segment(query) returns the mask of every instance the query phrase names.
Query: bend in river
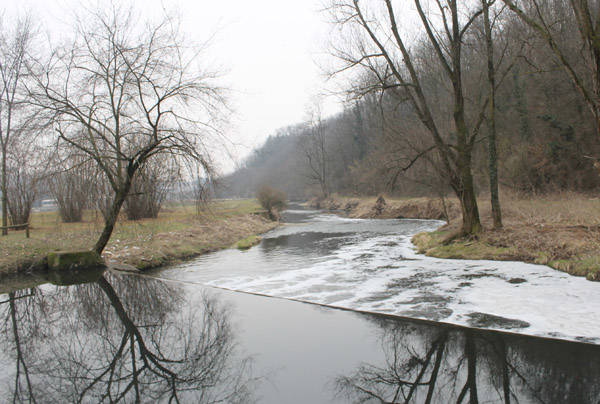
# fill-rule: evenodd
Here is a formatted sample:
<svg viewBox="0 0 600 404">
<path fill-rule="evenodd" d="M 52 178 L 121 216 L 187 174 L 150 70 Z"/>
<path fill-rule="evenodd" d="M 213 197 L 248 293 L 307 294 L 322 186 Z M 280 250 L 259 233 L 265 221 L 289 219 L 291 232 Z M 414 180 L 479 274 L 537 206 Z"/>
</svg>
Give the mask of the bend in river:
<svg viewBox="0 0 600 404">
<path fill-rule="evenodd" d="M 514 262 L 456 260 L 439 259 L 416 254 L 410 241 L 411 236 L 419 232 L 433 230 L 441 225 L 440 221 L 396 219 L 351 219 L 296 206 L 283 214 L 286 225 L 266 234 L 261 244 L 248 251 L 226 250 L 204 256 L 191 262 L 158 272 L 153 276 L 233 290 L 363 311 L 424 319 L 474 327 L 511 331 L 525 334 L 600 343 L 600 312 L 594 308 L 600 307 L 600 285 L 557 271 L 545 266 Z"/>
</svg>

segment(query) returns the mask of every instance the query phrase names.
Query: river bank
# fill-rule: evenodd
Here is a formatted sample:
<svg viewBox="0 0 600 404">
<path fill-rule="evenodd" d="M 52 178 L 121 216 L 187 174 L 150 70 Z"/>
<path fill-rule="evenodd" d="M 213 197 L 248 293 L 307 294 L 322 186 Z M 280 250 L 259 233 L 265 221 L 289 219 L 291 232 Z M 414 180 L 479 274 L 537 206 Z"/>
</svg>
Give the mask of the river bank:
<svg viewBox="0 0 600 404">
<path fill-rule="evenodd" d="M 437 258 L 516 261 L 546 265 L 575 276 L 584 276 L 589 280 L 600 281 L 600 200 L 586 195 L 574 193 L 562 193 L 548 196 L 519 197 L 513 194 L 504 194 L 501 198 L 504 228 L 494 231 L 490 217 L 489 201 L 482 198 L 479 202 L 483 230 L 475 237 L 446 242 L 460 228 L 460 206 L 455 198 L 448 198 L 442 203 L 441 199 L 423 198 L 411 198 L 403 199 L 385 198 L 385 205 L 377 204 L 377 198 L 353 198 L 336 196 L 319 202 L 317 206 L 334 211 L 342 211 L 350 217 L 363 218 L 411 218 L 444 220 L 448 216 L 450 223 L 435 231 L 415 235 L 412 240 L 420 253 Z M 310 203 L 316 208 L 316 200 Z"/>
<path fill-rule="evenodd" d="M 135 221 L 119 220 L 112 237 L 102 256 L 109 265 L 118 265 L 143 270 L 176 263 L 203 254 L 232 246 L 239 240 L 273 229 L 278 224 L 264 218 L 260 213 L 262 209 L 255 200 L 229 200 L 208 203 L 198 215 L 194 205 L 172 205 L 162 210 L 158 218 Z M 44 260 L 49 252 L 60 250 L 84 250 L 92 247 L 102 227 L 101 217 L 88 211 L 81 223 L 62 223 L 56 212 L 34 212 L 31 219 L 31 238 L 27 239 L 22 232 L 11 232 L 7 237 L 0 237 L 0 276 L 10 276 L 18 273 L 37 272 L 45 269 Z"/>
</svg>

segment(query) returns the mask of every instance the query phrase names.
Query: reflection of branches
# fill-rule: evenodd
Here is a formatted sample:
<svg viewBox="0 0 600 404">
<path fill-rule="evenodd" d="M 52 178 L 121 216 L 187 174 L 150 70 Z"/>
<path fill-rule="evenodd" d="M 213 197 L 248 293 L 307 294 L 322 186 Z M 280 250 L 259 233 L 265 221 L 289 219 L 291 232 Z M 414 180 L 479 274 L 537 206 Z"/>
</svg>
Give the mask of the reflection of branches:
<svg viewBox="0 0 600 404">
<path fill-rule="evenodd" d="M 48 295 L 47 327 L 50 335 L 42 341 L 31 338 L 27 340 L 28 346 L 42 346 L 36 354 L 34 366 L 26 365 L 21 353 L 23 336 L 17 330 L 36 326 L 28 320 L 19 322 L 14 309 L 12 326 L 18 363 L 17 384 L 25 384 L 29 389 L 29 402 L 34 396 L 57 402 L 188 402 L 209 403 L 224 402 L 233 403 L 248 402 L 251 395 L 250 358 L 237 358 L 237 351 L 227 311 L 213 298 L 203 297 L 200 304 L 171 304 L 182 299 L 181 291 L 161 282 L 135 277 L 109 277 L 122 285 L 115 287 L 103 276 L 96 284 L 57 289 L 57 293 Z M 136 292 L 119 294 L 119 290 L 126 286 L 134 288 L 137 281 L 139 287 Z M 22 392 L 14 390 L 13 401 L 23 401 Z M 164 304 L 150 304 L 150 300 L 164 298 Z M 140 307 L 140 300 L 149 304 L 144 311 Z M 139 291 L 145 291 L 149 296 L 141 297 Z M 179 311 L 174 309 L 184 306 L 190 309 Z M 30 330 L 27 337 L 35 337 Z M 21 379 L 24 371 L 26 380 Z"/>
<path fill-rule="evenodd" d="M 151 399 L 173 402 L 187 401 L 184 397 L 193 397 L 194 402 L 216 402 L 220 400 L 236 402 L 246 397 L 248 377 L 245 373 L 249 370 L 250 361 L 241 359 L 233 373 L 230 361 L 234 352 L 233 337 L 226 313 L 210 298 L 203 299 L 202 318 L 198 317 L 195 310 L 175 318 L 169 318 L 156 312 L 156 319 L 161 319 L 150 324 L 137 325 L 112 285 L 103 277 L 97 284 L 107 298 L 121 326 L 115 332 L 101 327 L 99 345 L 105 348 L 101 355 L 91 356 L 92 352 L 81 347 L 83 355 L 76 355 L 82 358 L 75 361 L 70 358 L 70 364 L 62 369 L 62 374 L 52 374 L 53 379 L 67 375 L 73 381 L 72 386 L 75 400 L 79 402 L 90 400 L 117 402 L 141 401 Z M 153 282 L 160 288 L 164 284 Z M 120 336 L 118 340 L 114 339 L 116 335 Z"/>
<path fill-rule="evenodd" d="M 502 402 L 508 404 L 515 402 L 549 403 L 554 402 L 596 402 L 600 390 L 594 382 L 600 374 L 600 348 L 565 341 L 559 342 L 523 336 L 512 336 L 500 333 L 413 323 L 400 322 L 377 322 L 382 328 L 382 344 L 385 356 L 384 366 L 363 364 L 350 376 L 344 376 L 337 379 L 338 394 L 344 394 L 356 403 L 452 403 Z"/>
<path fill-rule="evenodd" d="M 353 376 L 338 378 L 337 384 L 339 393 L 344 393 L 351 398 L 356 398 L 358 402 L 366 402 L 374 398 L 382 403 L 408 403 L 414 400 L 418 387 L 427 387 L 427 396 L 424 402 L 429 404 L 433 397 L 438 375 L 445 349 L 448 333 L 444 331 L 437 336 L 424 355 L 420 355 L 417 351 L 406 345 L 401 340 L 404 334 L 399 332 L 392 332 L 390 338 L 384 339 L 384 349 L 386 353 L 386 364 L 384 368 L 371 365 L 362 365 Z M 429 370 L 433 360 L 433 368 Z"/>
<path fill-rule="evenodd" d="M 2 341 L 8 349 L 9 356 L 14 357 L 15 367 L 13 387 L 11 393 L 13 402 L 37 402 L 34 387 L 31 368 L 35 363 L 35 346 L 30 341 L 44 336 L 42 322 L 45 317 L 45 311 L 46 307 L 44 298 L 36 287 L 17 291 L 9 292 L 6 299 L 0 302 L 0 309 L 2 313 L 0 317 L 4 319 L 1 328 L 1 332 L 5 337 Z"/>
<path fill-rule="evenodd" d="M 133 277 L 120 277 L 112 276 L 109 272 L 104 275 L 106 280 L 112 285 L 115 293 L 124 304 L 128 316 L 136 323 L 145 325 L 162 323 L 168 315 L 184 303 L 181 294 L 181 290 L 162 282 L 157 282 L 147 278 Z M 79 315 L 91 325 L 104 326 L 110 322 L 110 316 L 115 314 L 112 302 L 107 297 L 105 292 L 94 283 L 84 285 L 80 285 L 68 296 L 63 296 L 72 300 L 71 305 L 76 306 Z"/>
<path fill-rule="evenodd" d="M 23 352 L 21 345 L 18 328 L 17 316 L 15 302 L 16 297 L 15 292 L 11 292 L 9 295 L 10 315 L 12 324 L 14 341 L 16 352 L 16 369 L 14 389 L 14 398 L 13 402 L 16 402 L 17 397 L 21 397 L 21 385 L 20 381 L 21 369 L 25 377 L 28 392 L 29 392 L 30 401 L 35 403 L 36 401 L 33 394 L 31 394 L 32 390 L 32 385 L 27 365 L 24 359 Z M 32 294 L 28 295 L 32 297 Z"/>
<path fill-rule="evenodd" d="M 467 358 L 467 365 L 468 369 L 467 376 L 467 380 L 458 398 L 457 403 L 462 403 L 468 392 L 469 394 L 469 400 L 470 404 L 475 404 L 478 402 L 476 377 L 477 373 L 476 363 L 477 355 L 475 343 L 473 335 L 471 331 L 465 331 L 465 346 L 464 350 Z"/>
</svg>

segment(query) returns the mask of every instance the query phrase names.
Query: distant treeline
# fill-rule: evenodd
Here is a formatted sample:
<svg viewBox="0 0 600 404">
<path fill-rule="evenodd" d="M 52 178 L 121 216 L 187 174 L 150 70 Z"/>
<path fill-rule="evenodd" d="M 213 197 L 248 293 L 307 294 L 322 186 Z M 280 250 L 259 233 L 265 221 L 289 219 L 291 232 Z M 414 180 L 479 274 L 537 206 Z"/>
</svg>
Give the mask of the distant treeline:
<svg viewBox="0 0 600 404">
<path fill-rule="evenodd" d="M 451 191 L 442 171 L 437 148 L 409 97 L 410 85 L 399 85 L 390 71 L 390 64 L 373 57 L 367 66 L 368 39 L 340 45 L 334 53 L 353 69 L 347 88 L 347 104 L 343 112 L 323 120 L 318 113 L 306 122 L 278 130 L 233 173 L 221 179 L 221 196 L 252 196 L 262 183 L 283 190 L 293 199 L 331 193 L 373 195 L 383 192 L 396 195 L 436 195 Z M 567 1 L 554 0 L 546 2 L 522 2 L 525 11 L 549 31 L 564 60 L 560 59 L 548 44 L 547 39 L 501 2 L 492 8 L 494 63 L 496 68 L 495 121 L 497 136 L 499 186 L 521 192 L 541 193 L 564 190 L 589 191 L 597 188 L 600 182 L 598 170 L 594 166 L 600 153 L 597 120 L 565 64 L 584 80 L 581 84 L 590 89 L 594 87 L 594 48 L 582 40 L 582 23 Z M 480 129 L 472 153 L 472 172 L 477 193 L 489 192 L 487 110 L 481 106 L 488 101 L 486 45 L 482 20 L 474 1 L 473 20 L 462 40 L 462 89 L 468 126 Z M 444 73 L 444 66 L 436 60 L 436 48 L 423 31 L 410 45 L 410 52 L 419 80 L 444 141 L 451 149 L 457 142 L 453 111 L 456 106 L 451 82 Z M 398 59 L 400 73 L 409 75 L 396 49 L 391 56 Z M 440 42 L 449 46 L 441 51 L 450 53 L 452 43 Z M 600 9 L 597 2 L 589 2 L 592 10 Z M 538 15 L 528 7 L 540 6 Z M 378 19 L 376 10 L 369 15 L 372 20 Z M 342 62 L 339 69 L 348 74 Z"/>
</svg>

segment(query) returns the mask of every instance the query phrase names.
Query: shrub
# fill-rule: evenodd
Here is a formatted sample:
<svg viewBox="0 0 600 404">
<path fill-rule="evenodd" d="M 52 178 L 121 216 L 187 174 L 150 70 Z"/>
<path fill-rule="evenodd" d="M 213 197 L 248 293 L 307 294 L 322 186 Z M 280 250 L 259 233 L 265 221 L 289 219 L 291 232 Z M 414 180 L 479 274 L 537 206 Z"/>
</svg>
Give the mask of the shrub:
<svg viewBox="0 0 600 404">
<path fill-rule="evenodd" d="M 51 192 L 57 202 L 60 216 L 63 222 L 67 223 L 82 222 L 84 209 L 89 206 L 89 196 L 91 192 L 92 182 L 91 183 L 92 175 L 89 166 L 76 166 L 75 168 L 69 169 L 62 172 L 57 172 L 50 177 L 48 183 Z"/>
<path fill-rule="evenodd" d="M 157 218 L 163 204 L 170 190 L 177 178 L 177 172 L 176 167 L 170 166 L 157 161 L 152 164 L 148 164 L 139 170 L 133 179 L 131 188 L 128 196 L 124 204 L 124 209 L 127 215 L 128 220 L 138 220 L 146 218 Z"/>
<path fill-rule="evenodd" d="M 266 210 L 268 215 L 271 220 L 277 220 L 279 217 L 279 212 L 286 207 L 287 201 L 287 197 L 284 192 L 265 185 L 262 185 L 257 194 L 257 198 L 262 207 Z"/>
</svg>

